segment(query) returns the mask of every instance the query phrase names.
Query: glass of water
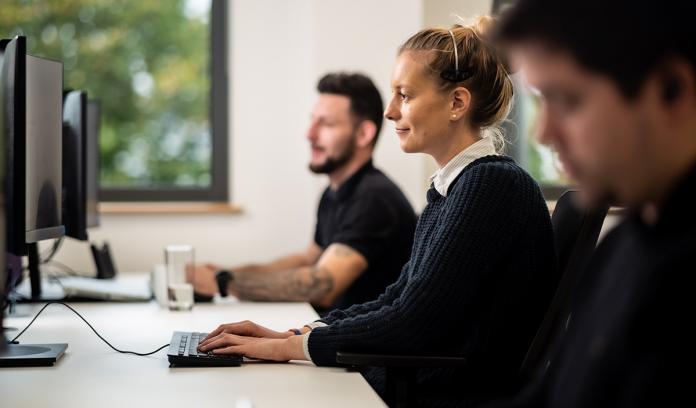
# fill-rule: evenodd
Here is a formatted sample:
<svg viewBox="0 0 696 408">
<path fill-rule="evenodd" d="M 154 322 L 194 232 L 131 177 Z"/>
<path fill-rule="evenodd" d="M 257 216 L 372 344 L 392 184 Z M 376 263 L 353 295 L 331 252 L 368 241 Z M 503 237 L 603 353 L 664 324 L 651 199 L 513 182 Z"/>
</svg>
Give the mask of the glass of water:
<svg viewBox="0 0 696 408">
<path fill-rule="evenodd" d="M 170 310 L 191 310 L 194 302 L 194 289 L 193 285 L 194 271 L 194 248 L 190 245 L 167 245 L 164 250 L 167 281 L 167 287 L 168 305 Z"/>
</svg>

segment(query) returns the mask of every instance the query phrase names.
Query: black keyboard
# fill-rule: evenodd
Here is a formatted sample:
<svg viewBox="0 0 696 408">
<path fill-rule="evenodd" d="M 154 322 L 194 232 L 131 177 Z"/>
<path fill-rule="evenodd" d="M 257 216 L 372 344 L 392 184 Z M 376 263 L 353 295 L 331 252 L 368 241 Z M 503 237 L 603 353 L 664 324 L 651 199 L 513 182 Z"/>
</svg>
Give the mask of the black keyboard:
<svg viewBox="0 0 696 408">
<path fill-rule="evenodd" d="M 171 366 L 186 366 L 190 367 L 201 366 L 239 366 L 243 360 L 242 356 L 236 355 L 220 355 L 198 351 L 198 343 L 207 336 L 207 333 L 185 332 L 175 331 L 170 342 L 168 353 L 168 360 Z"/>
</svg>

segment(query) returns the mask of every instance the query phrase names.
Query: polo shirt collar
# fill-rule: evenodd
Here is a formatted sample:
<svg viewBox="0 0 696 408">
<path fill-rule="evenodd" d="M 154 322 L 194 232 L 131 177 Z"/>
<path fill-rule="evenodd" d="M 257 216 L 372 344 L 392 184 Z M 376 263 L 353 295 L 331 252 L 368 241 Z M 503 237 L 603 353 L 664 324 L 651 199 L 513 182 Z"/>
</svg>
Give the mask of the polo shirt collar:
<svg viewBox="0 0 696 408">
<path fill-rule="evenodd" d="M 338 201 L 343 201 L 347 199 L 352 193 L 355 187 L 360 181 L 366 173 L 374 168 L 372 161 L 372 159 L 370 159 L 360 168 L 352 175 L 345 181 L 340 185 L 336 191 L 334 191 L 329 188 L 329 190 L 331 197 Z"/>
</svg>

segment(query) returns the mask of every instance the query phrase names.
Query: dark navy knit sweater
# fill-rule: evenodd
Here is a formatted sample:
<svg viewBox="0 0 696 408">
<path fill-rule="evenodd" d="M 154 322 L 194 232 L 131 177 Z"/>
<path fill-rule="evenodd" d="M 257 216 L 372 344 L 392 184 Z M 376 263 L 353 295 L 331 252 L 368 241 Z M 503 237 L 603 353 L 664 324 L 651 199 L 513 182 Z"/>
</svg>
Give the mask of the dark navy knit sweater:
<svg viewBox="0 0 696 408">
<path fill-rule="evenodd" d="M 511 393 L 515 390 L 518 369 L 545 312 L 557 282 L 555 255 L 550 217 L 539 187 L 530 176 L 509 158 L 501 156 L 487 156 L 470 163 L 451 185 L 445 198 L 432 187 L 427 194 L 428 203 L 418 221 L 411 257 L 398 279 L 376 300 L 333 312 L 322 319 L 328 326 L 315 328 L 310 335 L 308 344 L 310 357 L 319 366 L 336 365 L 336 351 L 348 351 L 400 354 L 458 355 L 468 358 L 467 369 L 423 369 L 418 372 L 419 390 L 436 397 L 420 401 L 421 405 L 485 399 L 491 396 Z M 383 379 L 380 371 L 372 370 L 365 376 L 378 392 L 383 392 Z"/>
</svg>

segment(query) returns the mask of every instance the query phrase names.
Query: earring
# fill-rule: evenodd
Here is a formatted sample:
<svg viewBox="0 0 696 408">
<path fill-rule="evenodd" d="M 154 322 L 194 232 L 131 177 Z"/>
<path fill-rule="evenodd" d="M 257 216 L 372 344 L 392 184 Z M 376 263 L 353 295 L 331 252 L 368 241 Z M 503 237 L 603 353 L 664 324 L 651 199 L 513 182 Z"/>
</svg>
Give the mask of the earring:
<svg viewBox="0 0 696 408">
<path fill-rule="evenodd" d="M 457 117 L 456 114 L 452 114 L 452 117 L 453 119 Z"/>
</svg>

